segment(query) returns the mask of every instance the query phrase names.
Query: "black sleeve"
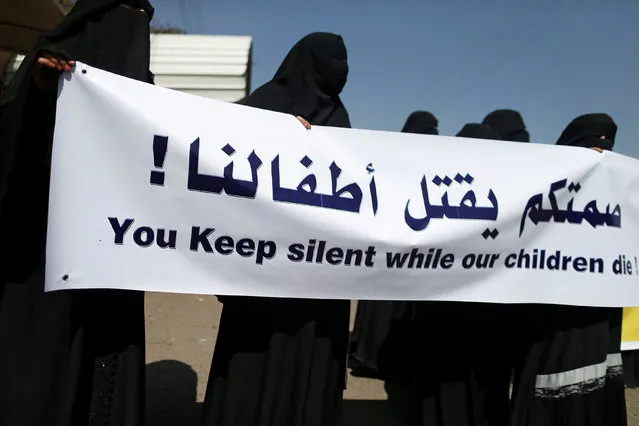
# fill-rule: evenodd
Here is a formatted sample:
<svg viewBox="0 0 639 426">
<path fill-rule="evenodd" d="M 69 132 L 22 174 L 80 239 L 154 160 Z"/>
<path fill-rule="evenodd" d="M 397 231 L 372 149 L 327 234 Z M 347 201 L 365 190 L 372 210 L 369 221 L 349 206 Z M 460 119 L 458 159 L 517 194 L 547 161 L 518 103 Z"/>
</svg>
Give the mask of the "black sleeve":
<svg viewBox="0 0 639 426">
<path fill-rule="evenodd" d="M 42 91 L 31 85 L 22 111 L 15 112 L 15 125 L 19 126 L 14 132 L 15 155 L 10 166 L 5 193 L 0 210 L 0 244 L 3 257 L 3 266 L 0 271 L 2 281 L 22 282 L 28 278 L 43 260 L 45 250 L 48 212 L 48 201 L 53 131 L 55 120 L 56 91 Z"/>
</svg>

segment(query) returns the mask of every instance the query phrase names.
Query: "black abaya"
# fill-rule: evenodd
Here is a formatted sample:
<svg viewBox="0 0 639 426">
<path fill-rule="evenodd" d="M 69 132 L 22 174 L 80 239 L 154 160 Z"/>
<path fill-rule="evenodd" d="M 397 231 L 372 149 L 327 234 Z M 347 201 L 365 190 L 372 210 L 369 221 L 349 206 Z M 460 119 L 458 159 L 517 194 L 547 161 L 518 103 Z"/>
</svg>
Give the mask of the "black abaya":
<svg viewBox="0 0 639 426">
<path fill-rule="evenodd" d="M 504 305 L 481 303 L 444 302 L 416 302 L 410 315 L 400 322 L 394 323 L 379 353 L 379 366 L 385 380 L 385 387 L 394 418 L 398 419 L 398 425 L 451 426 L 462 425 L 503 426 L 507 420 L 509 375 L 503 376 L 504 353 L 499 350 L 503 336 L 494 332 L 502 323 Z"/>
<path fill-rule="evenodd" d="M 511 426 L 623 426 L 627 425 L 622 360 L 620 351 L 622 308 L 607 308 L 552 305 L 524 305 L 523 309 L 529 319 L 523 334 L 529 337 L 520 366 L 516 371 L 512 402 Z M 612 150 L 617 126 L 608 114 L 589 114 L 575 118 L 564 131 L 556 144 L 587 148 L 594 147 Z"/>
<path fill-rule="evenodd" d="M 623 378 L 623 370 L 619 345 L 621 338 L 621 310 L 617 309 L 545 305 L 528 306 L 525 312 L 535 319 L 520 331 L 530 338 L 521 368 L 516 373 L 512 399 L 512 412 L 510 424 L 514 426 L 580 426 L 584 425 L 601 426 L 626 426 L 626 411 Z"/>
<path fill-rule="evenodd" d="M 384 376 L 379 367 L 379 354 L 387 339 L 391 330 L 398 327 L 398 323 L 402 323 L 409 311 L 412 302 L 404 301 L 381 301 L 362 300 L 358 301 L 354 325 L 350 340 L 348 366 L 352 369 L 351 374 L 357 377 L 364 377 L 382 380 Z"/>
<path fill-rule="evenodd" d="M 493 424 L 501 425 L 506 423 L 509 410 L 509 396 L 514 370 L 520 355 L 522 343 L 518 334 L 512 332 L 520 318 L 520 305 L 504 304 L 485 304 L 477 306 L 477 314 L 473 324 L 474 332 L 484 336 L 490 336 L 482 341 L 473 355 L 477 362 L 474 367 L 475 375 L 478 379 L 482 394 L 481 402 L 491 416 Z M 529 142 L 530 138 L 522 116 L 518 111 L 507 109 L 500 109 L 492 112 L 485 117 L 481 124 L 471 123 L 466 125 L 457 136 L 465 136 L 480 135 L 487 139 L 499 139 L 512 142 Z"/>
<path fill-rule="evenodd" d="M 419 395 L 420 407 L 412 424 L 428 426 L 448 426 L 465 425 L 502 426 L 507 418 L 509 377 L 502 366 L 507 361 L 501 348 L 504 344 L 501 340 L 503 336 L 495 332 L 499 327 L 506 305 L 482 303 L 439 302 L 414 302 L 412 325 L 400 324 L 395 338 L 392 331 L 386 349 L 382 351 L 382 370 L 389 370 L 386 386 L 390 403 L 393 399 L 392 388 L 413 381 L 412 388 Z M 468 123 L 457 133 L 456 137 L 496 140 L 500 139 L 498 134 L 488 126 L 477 123 Z M 395 362 L 394 367 L 384 367 L 384 353 L 411 353 L 410 345 L 414 347 L 419 342 L 429 342 L 436 347 L 427 354 L 423 351 L 416 352 L 419 357 L 401 362 L 391 357 L 390 361 Z M 473 324 L 472 331 L 468 331 L 468 324 Z"/>
<path fill-rule="evenodd" d="M 378 358 L 379 352 L 391 329 L 397 327 L 397 323 L 403 321 L 413 306 L 413 302 L 397 301 L 372 301 L 362 300 L 358 302 L 355 321 L 349 349 L 349 366 L 352 370 L 351 374 L 355 376 L 373 378 L 382 378 L 378 366 Z M 432 113 L 424 111 L 415 111 L 409 115 L 402 129 L 404 133 L 425 134 L 438 135 L 438 121 Z M 401 355 L 399 352 L 397 362 L 401 362 Z"/>
<path fill-rule="evenodd" d="M 501 366 L 505 361 L 503 351 L 499 351 L 501 335 L 494 332 L 500 326 L 503 315 L 504 305 L 478 303 L 444 302 L 405 302 L 405 307 L 391 324 L 378 354 L 378 370 L 384 379 L 390 406 L 397 425 L 451 426 L 462 425 L 503 426 L 507 419 L 509 374 Z M 499 139 L 498 135 L 486 125 L 469 123 L 456 136 L 481 139 Z M 470 332 L 468 324 L 473 324 Z"/>
<path fill-rule="evenodd" d="M 0 243 L 3 248 L 3 262 L 0 271 L 0 426 L 18 426 L 143 425 L 145 352 L 144 347 L 144 294 L 140 292 L 114 291 L 69 291 L 44 293 L 44 275 L 50 160 L 56 101 L 55 85 L 51 90 L 36 88 L 32 79 L 38 54 L 46 51 L 132 78 L 150 82 L 149 59 L 149 22 L 154 10 L 146 0 L 126 1 L 131 7 L 119 7 L 120 1 L 96 0 L 78 0 L 73 9 L 56 29 L 41 38 L 34 49 L 28 54 L 0 100 L 0 139 L 1 149 L 0 186 Z"/>
<path fill-rule="evenodd" d="M 203 407 L 202 424 L 208 426 L 331 426 L 340 423 L 342 397 L 345 384 L 350 302 L 346 300 L 279 299 L 259 297 L 222 297 L 223 309 Z M 250 106 L 303 116 L 312 124 L 340 127 L 350 127 L 348 114 L 339 97 L 347 78 L 346 49 L 340 36 L 324 33 L 314 33 L 299 41 L 289 53 L 274 78 L 240 103 Z"/>
</svg>

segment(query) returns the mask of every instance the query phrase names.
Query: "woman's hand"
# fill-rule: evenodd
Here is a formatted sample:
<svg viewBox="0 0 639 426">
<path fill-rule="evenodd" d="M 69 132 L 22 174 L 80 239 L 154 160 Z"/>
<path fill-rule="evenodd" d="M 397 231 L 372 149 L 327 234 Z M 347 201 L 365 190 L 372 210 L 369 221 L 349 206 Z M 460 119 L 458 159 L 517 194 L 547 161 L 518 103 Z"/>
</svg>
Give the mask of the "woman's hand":
<svg viewBox="0 0 639 426">
<path fill-rule="evenodd" d="M 36 67 L 33 77 L 35 84 L 41 89 L 51 89 L 55 84 L 60 73 L 70 71 L 75 64 L 76 61 L 68 60 L 58 55 L 43 51 L 39 55 L 37 58 Z"/>
<path fill-rule="evenodd" d="M 590 149 L 594 150 L 600 153 L 603 153 L 604 152 L 603 149 L 602 149 L 598 147 L 591 147 Z"/>
<path fill-rule="evenodd" d="M 307 130 L 309 130 L 311 129 L 311 125 L 310 124 L 307 120 L 300 116 L 296 116 L 296 117 L 303 125 Z"/>
</svg>

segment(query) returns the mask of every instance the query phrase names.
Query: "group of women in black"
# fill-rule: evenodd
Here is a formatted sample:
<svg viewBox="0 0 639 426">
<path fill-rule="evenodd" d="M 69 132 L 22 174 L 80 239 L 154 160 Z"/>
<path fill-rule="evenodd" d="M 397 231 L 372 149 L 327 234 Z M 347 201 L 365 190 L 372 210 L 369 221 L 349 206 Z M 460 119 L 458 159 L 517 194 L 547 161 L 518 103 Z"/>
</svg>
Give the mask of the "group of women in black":
<svg viewBox="0 0 639 426">
<path fill-rule="evenodd" d="M 353 334 L 349 336 L 350 301 L 239 297 L 220 297 L 223 308 L 202 414 L 201 426 L 330 426 L 339 424 L 348 366 L 357 375 L 384 380 L 397 425 L 510 426 L 618 426 L 626 424 L 623 372 L 619 353 L 621 309 L 536 305 L 509 305 L 443 302 L 360 301 Z M 72 70 L 74 60 L 153 85 L 149 64 L 149 23 L 155 11 L 147 0 L 80 0 L 57 28 L 40 38 L 0 98 L 0 243 L 3 249 L 0 282 L 0 426 L 143 426 L 145 354 L 144 293 L 112 290 L 43 293 L 50 160 L 59 73 Z M 290 51 L 271 80 L 239 102 L 244 105 L 294 115 L 308 128 L 315 125 L 350 128 L 349 115 L 339 96 L 348 78 L 347 50 L 341 36 L 329 33 L 311 33 L 299 41 Z M 611 151 L 617 127 L 607 114 L 587 114 L 572 121 L 556 144 Z M 528 143 L 529 136 L 519 112 L 498 109 L 481 122 L 466 124 L 456 136 Z M 418 111 L 410 115 L 402 132 L 438 135 L 438 120 L 430 113 Z"/>
</svg>

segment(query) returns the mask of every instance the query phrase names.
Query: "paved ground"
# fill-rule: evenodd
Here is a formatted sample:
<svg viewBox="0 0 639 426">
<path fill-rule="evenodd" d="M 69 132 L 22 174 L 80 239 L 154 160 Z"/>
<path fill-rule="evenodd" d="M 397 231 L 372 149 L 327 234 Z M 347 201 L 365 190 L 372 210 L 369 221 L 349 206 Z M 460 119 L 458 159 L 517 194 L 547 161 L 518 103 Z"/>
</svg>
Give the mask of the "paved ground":
<svg viewBox="0 0 639 426">
<path fill-rule="evenodd" d="M 148 426 L 196 426 L 201 403 L 204 395 L 217 329 L 221 306 L 213 296 L 153 294 L 147 293 L 146 309 L 147 315 L 147 350 Z M 350 377 L 345 399 L 344 424 L 350 426 L 394 426 L 386 411 L 386 396 L 381 382 Z M 627 391 L 627 401 L 630 426 L 639 426 L 639 390 Z"/>
</svg>

